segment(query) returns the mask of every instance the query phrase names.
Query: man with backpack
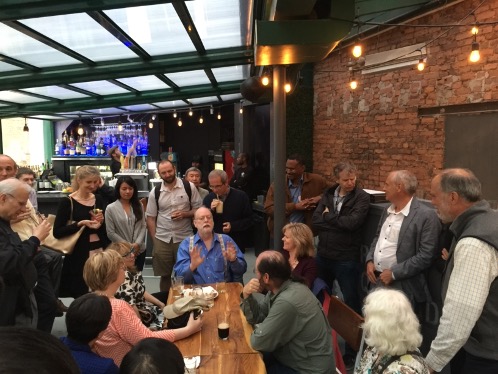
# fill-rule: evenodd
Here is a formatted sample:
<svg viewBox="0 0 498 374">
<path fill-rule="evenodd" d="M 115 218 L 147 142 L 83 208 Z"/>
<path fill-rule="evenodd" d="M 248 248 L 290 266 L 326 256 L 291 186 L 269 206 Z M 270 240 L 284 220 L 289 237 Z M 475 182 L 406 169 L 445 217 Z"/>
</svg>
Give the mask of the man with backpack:
<svg viewBox="0 0 498 374">
<path fill-rule="evenodd" d="M 201 197 L 193 184 L 176 177 L 176 168 L 170 160 L 162 160 L 158 166 L 158 172 L 163 182 L 150 192 L 146 212 L 146 221 L 148 232 L 154 243 L 153 258 L 153 264 L 154 276 L 161 276 L 160 285 L 160 291 L 169 291 L 171 284 L 171 275 L 176 259 L 179 244 L 185 238 L 193 235 L 192 224 L 192 218 L 195 212 L 201 205 Z"/>
</svg>

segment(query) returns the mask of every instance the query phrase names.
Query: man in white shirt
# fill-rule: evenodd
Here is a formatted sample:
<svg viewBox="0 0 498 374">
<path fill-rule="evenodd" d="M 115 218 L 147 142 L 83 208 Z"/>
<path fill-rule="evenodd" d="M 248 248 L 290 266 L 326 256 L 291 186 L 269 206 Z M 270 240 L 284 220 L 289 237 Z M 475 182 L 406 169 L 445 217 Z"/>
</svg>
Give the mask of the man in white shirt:
<svg viewBox="0 0 498 374">
<path fill-rule="evenodd" d="M 186 192 L 184 182 L 176 176 L 176 168 L 170 160 L 162 160 L 158 166 L 158 172 L 163 181 L 161 185 L 158 200 L 156 200 L 155 189 L 150 192 L 146 213 L 146 221 L 148 232 L 154 243 L 153 260 L 154 275 L 161 277 L 160 286 L 160 291 L 169 291 L 171 284 L 171 278 L 173 267 L 176 262 L 177 253 L 180 242 L 187 237 L 193 235 L 192 219 L 196 210 L 201 206 L 202 202 L 198 191 L 192 183 L 186 182 L 190 184 L 191 196 Z"/>
<path fill-rule="evenodd" d="M 374 285 L 392 287 L 403 291 L 411 301 L 419 318 L 428 299 L 428 292 L 425 272 L 436 258 L 438 250 L 438 242 L 441 226 L 435 210 L 423 204 L 414 196 L 418 184 L 415 175 L 405 170 L 391 172 L 386 179 L 385 185 L 386 199 L 392 203 L 384 212 L 380 220 L 377 232 L 366 258 L 366 271 L 369 281 Z"/>
</svg>

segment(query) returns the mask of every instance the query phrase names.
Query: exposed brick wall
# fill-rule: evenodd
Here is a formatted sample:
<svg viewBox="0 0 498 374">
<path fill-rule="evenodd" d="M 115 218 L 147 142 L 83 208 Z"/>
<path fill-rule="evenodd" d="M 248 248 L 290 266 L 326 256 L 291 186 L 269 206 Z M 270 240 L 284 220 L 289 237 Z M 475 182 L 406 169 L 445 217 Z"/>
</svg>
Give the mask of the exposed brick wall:
<svg viewBox="0 0 498 374">
<path fill-rule="evenodd" d="M 349 73 L 329 71 L 345 71 L 350 55 L 350 48 L 335 51 L 325 60 L 316 64 L 314 75 L 314 170 L 332 180 L 331 171 L 333 165 L 342 159 L 352 159 L 360 170 L 360 178 L 366 188 L 381 189 L 388 172 L 398 169 L 407 169 L 413 171 L 419 180 L 418 196 L 427 198 L 431 179 L 435 172 L 443 167 L 444 149 L 444 117 L 418 119 L 417 108 L 498 100 L 498 41 L 498 26 L 482 25 L 479 30 L 478 39 L 480 46 L 481 60 L 475 64 L 468 62 L 472 39 L 470 28 L 464 27 L 453 28 L 443 37 L 427 47 L 427 66 L 423 72 L 418 72 L 414 66 L 359 76 L 359 87 L 353 92 L 348 88 Z M 436 28 L 398 28 L 368 39 L 363 42 L 365 53 L 370 54 L 429 41 L 446 29 Z M 466 0 L 458 4 L 412 21 L 412 24 L 455 24 L 477 6 L 482 0 Z M 489 0 L 475 12 L 478 22 L 498 21 L 498 0 Z M 474 20 L 470 16 L 464 23 L 470 23 Z"/>
</svg>

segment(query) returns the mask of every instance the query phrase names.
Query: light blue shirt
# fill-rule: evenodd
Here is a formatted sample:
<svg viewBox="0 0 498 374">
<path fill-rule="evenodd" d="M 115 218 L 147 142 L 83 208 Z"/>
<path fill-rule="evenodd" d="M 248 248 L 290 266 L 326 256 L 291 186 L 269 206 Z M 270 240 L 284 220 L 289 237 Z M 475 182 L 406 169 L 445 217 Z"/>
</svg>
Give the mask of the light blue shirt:
<svg viewBox="0 0 498 374">
<path fill-rule="evenodd" d="M 227 249 L 227 243 L 233 242 L 237 253 L 237 257 L 235 261 L 231 262 L 225 260 L 222 253 L 222 248 L 219 239 L 219 234 L 214 233 L 211 247 L 209 251 L 197 233 L 194 235 L 193 246 L 201 247 L 201 256 L 204 257 L 204 261 L 193 273 L 190 269 L 190 255 L 189 251 L 190 243 L 190 237 L 185 238 L 180 244 L 177 255 L 177 261 L 174 267 L 174 271 L 176 275 L 183 276 L 185 284 L 209 284 L 226 281 L 231 282 L 235 279 L 242 279 L 242 275 L 246 272 L 247 266 L 244 256 L 235 242 L 228 235 L 222 234 L 225 250 Z"/>
</svg>

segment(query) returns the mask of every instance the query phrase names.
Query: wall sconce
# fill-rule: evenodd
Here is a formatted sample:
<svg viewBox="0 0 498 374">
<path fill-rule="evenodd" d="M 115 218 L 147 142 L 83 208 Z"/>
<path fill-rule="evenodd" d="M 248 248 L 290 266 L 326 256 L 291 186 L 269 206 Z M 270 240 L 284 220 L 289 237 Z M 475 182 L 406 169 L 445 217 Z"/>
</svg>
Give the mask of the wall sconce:
<svg viewBox="0 0 498 374">
<path fill-rule="evenodd" d="M 27 123 L 27 117 L 23 117 L 25 118 L 25 123 L 23 128 L 23 132 L 29 132 L 29 129 Z"/>
</svg>

